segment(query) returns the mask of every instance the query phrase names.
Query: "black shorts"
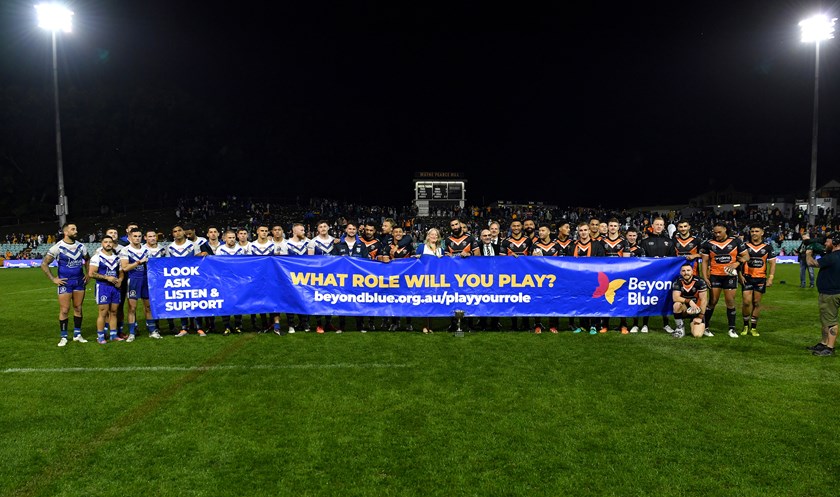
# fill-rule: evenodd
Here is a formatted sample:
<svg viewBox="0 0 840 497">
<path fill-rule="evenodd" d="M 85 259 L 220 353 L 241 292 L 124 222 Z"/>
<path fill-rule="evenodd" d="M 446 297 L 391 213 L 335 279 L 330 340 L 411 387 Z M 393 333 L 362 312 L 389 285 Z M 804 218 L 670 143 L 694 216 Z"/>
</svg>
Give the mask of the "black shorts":
<svg viewBox="0 0 840 497">
<path fill-rule="evenodd" d="M 737 276 L 724 276 L 710 275 L 710 284 L 711 288 L 718 288 L 726 290 L 731 289 L 737 289 Z"/>
<path fill-rule="evenodd" d="M 754 291 L 764 294 L 766 291 L 766 278 L 760 278 L 752 277 L 748 275 L 744 275 L 744 282 L 741 286 L 743 291 Z"/>
</svg>

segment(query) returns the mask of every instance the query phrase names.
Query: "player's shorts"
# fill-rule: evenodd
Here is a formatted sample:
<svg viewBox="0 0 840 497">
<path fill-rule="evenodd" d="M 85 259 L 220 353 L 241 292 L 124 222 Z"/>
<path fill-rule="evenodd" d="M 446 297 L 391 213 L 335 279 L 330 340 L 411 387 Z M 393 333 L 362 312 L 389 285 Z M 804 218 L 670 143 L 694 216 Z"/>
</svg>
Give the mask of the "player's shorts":
<svg viewBox="0 0 840 497">
<path fill-rule="evenodd" d="M 718 288 L 726 290 L 731 289 L 737 289 L 737 276 L 726 276 L 710 275 L 710 284 L 712 288 Z"/>
<path fill-rule="evenodd" d="M 819 294 L 818 298 L 819 312 L 822 327 L 827 327 L 836 326 L 838 323 L 838 309 L 840 309 L 840 294 L 835 295 Z"/>
<path fill-rule="evenodd" d="M 144 277 L 130 277 L 129 275 L 128 281 L 127 298 L 133 300 L 143 299 L 148 300 L 149 298 L 149 292 L 147 279 Z"/>
<path fill-rule="evenodd" d="M 96 301 L 97 305 L 101 305 L 120 304 L 120 289 L 110 284 L 96 283 Z"/>
<path fill-rule="evenodd" d="M 68 278 L 65 284 L 58 286 L 58 291 L 56 292 L 60 295 L 63 294 L 76 292 L 79 291 L 84 292 L 86 289 L 86 283 L 84 278 Z"/>
<path fill-rule="evenodd" d="M 744 275 L 744 282 L 741 286 L 743 291 L 753 291 L 758 292 L 762 294 L 766 292 L 766 278 L 762 278 L 752 277 L 748 275 Z"/>
</svg>

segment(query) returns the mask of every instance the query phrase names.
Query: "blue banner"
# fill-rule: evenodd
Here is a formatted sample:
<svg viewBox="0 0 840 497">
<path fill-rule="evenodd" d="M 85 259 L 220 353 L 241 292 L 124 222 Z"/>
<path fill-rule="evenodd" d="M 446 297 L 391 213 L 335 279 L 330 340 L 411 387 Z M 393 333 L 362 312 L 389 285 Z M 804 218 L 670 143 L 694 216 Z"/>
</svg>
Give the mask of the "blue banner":
<svg viewBox="0 0 840 497">
<path fill-rule="evenodd" d="M 153 318 L 214 316 L 279 312 L 312 315 L 428 317 L 451 316 L 455 310 L 463 310 L 466 316 L 605 316 L 626 317 L 667 314 L 671 307 L 670 285 L 677 278 L 683 258 L 646 259 L 642 258 L 505 257 L 438 258 L 427 256 L 385 263 L 355 258 L 323 256 L 227 257 L 150 258 L 147 269 Z"/>
</svg>

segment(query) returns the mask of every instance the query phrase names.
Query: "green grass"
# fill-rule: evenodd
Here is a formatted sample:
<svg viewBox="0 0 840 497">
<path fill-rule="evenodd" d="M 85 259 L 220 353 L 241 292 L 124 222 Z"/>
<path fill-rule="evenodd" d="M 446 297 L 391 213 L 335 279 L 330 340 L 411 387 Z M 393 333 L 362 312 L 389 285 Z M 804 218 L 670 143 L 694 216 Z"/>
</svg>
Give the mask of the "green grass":
<svg viewBox="0 0 840 497">
<path fill-rule="evenodd" d="M 761 337 L 674 339 L 661 332 L 626 336 L 510 333 L 474 333 L 461 340 L 440 332 L 430 336 L 405 333 L 257 335 L 140 339 L 134 343 L 95 344 L 93 295 L 86 299 L 85 335 L 92 342 L 58 348 L 56 292 L 38 270 L 0 270 L 0 385 L 0 495 L 118 496 L 433 495 L 689 495 L 837 495 L 839 446 L 834 425 L 840 403 L 837 358 L 815 358 L 802 348 L 819 340 L 816 292 L 798 288 L 798 266 L 779 266 L 777 277 L 792 284 L 770 287 L 760 325 Z M 13 368 L 75 368 L 167 367 L 162 369 L 67 372 L 8 372 Z M 726 329 L 722 301 L 712 323 L 717 331 Z"/>
</svg>

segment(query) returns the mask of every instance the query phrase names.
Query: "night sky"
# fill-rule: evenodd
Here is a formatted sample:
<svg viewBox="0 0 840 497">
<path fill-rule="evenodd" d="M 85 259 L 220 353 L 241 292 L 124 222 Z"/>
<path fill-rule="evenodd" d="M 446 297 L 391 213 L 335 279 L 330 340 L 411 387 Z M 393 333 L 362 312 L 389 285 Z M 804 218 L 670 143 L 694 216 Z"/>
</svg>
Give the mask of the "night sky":
<svg viewBox="0 0 840 497">
<path fill-rule="evenodd" d="M 79 198 L 88 184 L 105 181 L 97 170 L 113 171 L 108 177 L 122 185 L 146 171 L 157 179 L 144 183 L 162 191 L 251 194 L 279 198 L 323 196 L 367 203 L 406 203 L 413 198 L 412 179 L 414 171 L 460 171 L 466 174 L 468 201 L 533 200 L 556 204 L 612 207 L 678 203 L 705 191 L 729 187 L 758 193 L 805 194 L 809 185 L 815 46 L 799 42 L 798 21 L 818 11 L 818 2 L 734 2 L 728 5 L 626 2 L 619 6 L 533 8 L 514 3 L 429 5 L 425 3 L 277 2 L 270 12 L 264 4 L 203 2 L 198 10 L 192 2 L 82 0 L 68 4 L 75 12 L 74 32 L 59 39 L 59 70 L 68 196 Z M 11 0 L 0 6 L 0 83 L 3 97 L 1 151 L 25 171 L 42 171 L 45 191 L 55 191 L 49 35 L 36 27 L 33 3 Z M 840 176 L 840 54 L 839 39 L 821 44 L 819 185 Z M 143 107 L 143 125 L 166 130 L 165 134 L 137 132 L 138 95 L 152 95 L 153 104 Z M 191 152 L 156 162 L 187 142 Z M 22 137 L 18 121 L 40 117 Z M 823 4 L 822 11 L 837 16 L 838 4 Z M 4 173 L 10 162 L 1 158 Z"/>
</svg>

